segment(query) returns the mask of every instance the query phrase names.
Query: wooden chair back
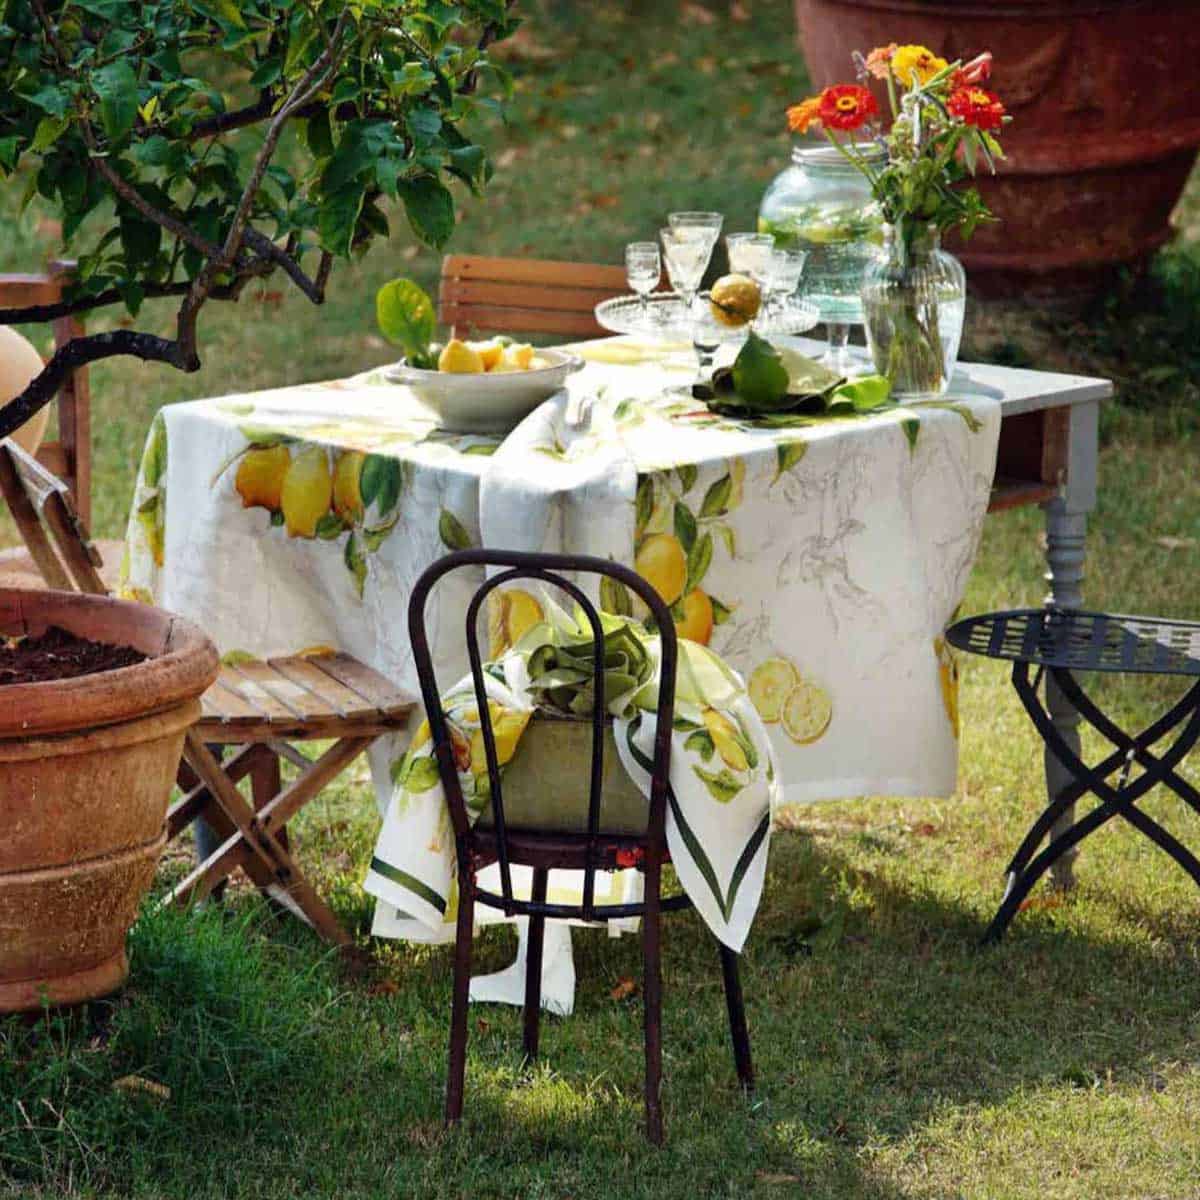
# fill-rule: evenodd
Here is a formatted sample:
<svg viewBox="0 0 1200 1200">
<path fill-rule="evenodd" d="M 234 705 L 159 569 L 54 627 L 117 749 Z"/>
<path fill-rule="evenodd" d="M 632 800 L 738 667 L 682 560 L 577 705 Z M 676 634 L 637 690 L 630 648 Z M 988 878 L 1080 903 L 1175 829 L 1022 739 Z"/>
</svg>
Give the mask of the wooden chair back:
<svg viewBox="0 0 1200 1200">
<path fill-rule="evenodd" d="M 36 457 L 48 470 L 67 483 L 74 501 L 75 510 L 85 524 L 90 523 L 91 474 L 90 391 L 86 368 L 79 368 L 68 375 L 57 397 L 58 441 L 43 443 Z M 73 268 L 72 263 L 52 263 L 46 274 L 0 274 L 0 308 L 14 308 L 57 303 L 62 300 L 65 284 Z M 58 318 L 51 323 L 56 349 L 84 333 L 84 324 L 76 316 Z"/>
<path fill-rule="evenodd" d="M 2 439 L 0 443 L 0 490 L 32 559 L 48 587 L 104 595 L 107 589 L 97 569 L 102 565 L 101 557 L 91 541 L 85 524 L 76 513 L 68 486 L 10 439 Z"/>
<path fill-rule="evenodd" d="M 442 324 L 450 326 L 454 336 L 470 336 L 477 332 L 544 333 L 580 338 L 603 336 L 608 332 L 596 322 L 593 310 L 598 302 L 629 292 L 624 267 L 561 261 L 451 254 L 443 259 L 439 295 L 439 316 Z"/>
</svg>

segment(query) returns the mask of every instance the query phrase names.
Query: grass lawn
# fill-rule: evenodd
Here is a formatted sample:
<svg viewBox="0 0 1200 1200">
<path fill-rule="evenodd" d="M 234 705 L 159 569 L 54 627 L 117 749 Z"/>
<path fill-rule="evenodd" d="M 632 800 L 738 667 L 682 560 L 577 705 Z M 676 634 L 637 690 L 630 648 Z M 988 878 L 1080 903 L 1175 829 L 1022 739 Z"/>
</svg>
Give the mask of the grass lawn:
<svg viewBox="0 0 1200 1200">
<path fill-rule="evenodd" d="M 218 911 L 144 916 L 134 933 L 132 983 L 120 997 L 71 1014 L 0 1021 L 0 1194 L 40 1197 L 762 1197 L 1193 1198 L 1200 1187 L 1200 899 L 1186 877 L 1143 838 L 1116 827 L 1089 842 L 1068 900 L 1040 891 L 1003 948 L 981 953 L 975 943 L 998 899 L 1003 865 L 1042 801 L 1040 748 L 998 665 L 972 661 L 964 670 L 960 791 L 951 800 L 842 802 L 785 813 L 743 970 L 760 1092 L 750 1104 L 736 1090 L 714 944 L 692 913 L 666 919 L 666 1149 L 653 1151 L 641 1140 L 641 1006 L 615 985 L 640 973 L 637 940 L 577 936 L 578 1005 L 570 1020 L 545 1019 L 542 1062 L 522 1066 L 519 1011 L 472 1010 L 466 1124 L 447 1136 L 440 1127 L 449 1001 L 449 952 L 368 941 L 370 910 L 360 886 L 377 824 L 364 772 L 329 790 L 298 822 L 303 861 L 372 957 L 365 971 L 349 973 L 295 922 L 279 922 L 246 890 Z M 625 240 L 651 235 L 668 207 L 721 208 L 731 229 L 750 226 L 763 186 L 786 158 L 781 108 L 804 87 L 786 2 L 745 0 L 753 21 L 734 20 L 713 0 L 711 24 L 671 2 L 588 5 L 546 1 L 517 48 L 518 94 L 508 129 L 492 136 L 501 167 L 488 200 L 469 203 L 453 248 L 615 261 Z M 1197 266 L 1186 247 L 1164 258 L 1153 286 L 1131 287 L 1084 323 L 979 330 L 975 351 L 1114 374 L 1124 401 L 1105 413 L 1100 506 L 1093 525 L 1087 595 L 1093 606 L 1196 617 L 1191 581 L 1200 569 L 1200 485 L 1195 468 Z M 336 277 L 324 309 L 269 289 L 204 317 L 205 369 L 196 377 L 123 361 L 94 370 L 97 532 L 120 536 L 145 427 L 163 402 L 345 374 L 390 357 L 371 329 L 375 287 L 401 271 L 432 282 L 437 261 L 400 238 Z M 990 519 L 965 609 L 1036 603 L 1041 597 L 1040 513 L 1023 511 Z M 0 268 L 28 269 L 52 247 L 47 216 L 0 195 L 8 215 Z M 1168 690 L 1115 681 L 1105 696 L 1127 720 L 1144 720 Z M 1200 823 L 1157 796 L 1147 807 L 1196 845 Z M 512 933 L 493 929 L 479 943 L 483 970 L 511 958 Z M 130 1074 L 167 1086 L 169 1099 L 112 1085 Z"/>
</svg>

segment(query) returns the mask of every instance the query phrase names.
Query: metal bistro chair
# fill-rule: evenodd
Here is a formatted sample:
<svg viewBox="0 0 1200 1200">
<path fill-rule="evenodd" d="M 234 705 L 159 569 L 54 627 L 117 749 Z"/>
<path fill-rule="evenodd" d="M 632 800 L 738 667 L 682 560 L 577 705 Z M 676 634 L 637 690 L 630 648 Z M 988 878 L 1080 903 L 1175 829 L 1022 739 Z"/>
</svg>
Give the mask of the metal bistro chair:
<svg viewBox="0 0 1200 1200">
<path fill-rule="evenodd" d="M 1029 830 L 1007 868 L 1007 885 L 1003 900 L 984 937 L 985 943 L 999 940 L 1034 884 L 1060 857 L 1114 817 L 1121 816 L 1173 858 L 1200 886 L 1200 861 L 1180 841 L 1136 805 L 1156 785 L 1162 783 L 1200 815 L 1200 793 L 1175 770 L 1200 737 L 1200 623 L 1048 608 L 999 612 L 967 618 L 951 627 L 945 636 L 952 646 L 978 655 L 1011 661 L 1013 686 L 1035 726 L 1072 781 L 1052 798 Z M 1145 730 L 1133 735 L 1120 728 L 1078 684 L 1075 671 L 1183 676 L 1197 678 L 1182 698 Z M 1055 725 L 1037 692 L 1045 676 L 1114 749 L 1094 766 L 1088 766 Z M 1101 803 L 1038 851 L 1039 844 L 1074 804 L 1090 791 Z M 1156 752 L 1155 745 L 1182 725 L 1172 745 Z M 1136 762 L 1142 773 L 1130 779 Z M 1116 787 L 1107 780 L 1119 771 Z"/>
<path fill-rule="evenodd" d="M 217 682 L 202 696 L 202 719 L 188 732 L 178 782 L 184 794 L 169 809 L 166 820 L 169 840 L 203 817 L 220 842 L 172 891 L 166 900 L 183 904 L 205 897 L 240 867 L 265 893 L 310 923 L 324 939 L 346 948 L 353 940 L 300 869 L 288 845 L 287 823 L 381 735 L 401 729 L 412 706 L 385 678 L 346 654 L 319 657 L 293 656 L 223 665 Z M 0 440 L 0 492 L 47 587 L 107 595 L 99 570 L 101 559 L 73 507 L 68 487 L 8 439 Z M 329 739 L 333 744 L 313 763 L 292 742 Z M 299 769 L 299 776 L 284 787 L 279 766 L 285 757 Z M 249 776 L 253 804 L 246 800 L 235 785 Z M 223 764 L 219 756 L 226 745 L 239 747 Z"/>
<path fill-rule="evenodd" d="M 462 1115 L 474 914 L 477 901 L 511 916 L 529 916 L 523 1047 L 530 1058 L 537 1056 L 544 921 L 549 918 L 600 922 L 634 916 L 642 917 L 646 1133 L 651 1143 L 662 1143 L 660 913 L 690 906 L 686 895 L 661 897 L 661 866 L 667 858 L 665 830 L 678 643 L 670 614 L 654 589 L 630 569 L 601 558 L 484 550 L 454 552 L 431 565 L 418 580 L 409 604 L 409 631 L 438 767 L 455 831 L 459 888 L 446 1110 L 446 1123 L 458 1122 Z M 598 704 L 590 720 L 592 738 L 587 805 L 584 811 L 581 795 L 561 798 L 578 812 L 577 832 L 513 828 L 507 818 L 493 730 L 484 688 L 478 629 L 481 606 L 493 590 L 519 579 L 534 579 L 561 589 L 581 607 L 595 635 L 594 695 L 603 696 L 603 638 L 596 608 L 564 572 L 609 576 L 636 593 L 650 609 L 661 635 L 661 681 L 653 762 L 646 764 L 653 780 L 644 831 L 615 833 L 604 829 L 602 805 L 605 737 L 610 720 Z M 453 570 L 479 566 L 503 568 L 476 591 L 466 613 L 466 640 L 490 782 L 491 810 L 472 826 L 460 787 L 446 717 L 442 709 L 425 626 L 425 604 L 434 585 Z M 753 1070 L 736 954 L 721 944 L 720 952 L 737 1075 L 746 1091 L 753 1090 Z M 596 904 L 596 874 L 632 864 L 645 873 L 645 897 L 641 903 Z M 573 869 L 585 872 L 581 904 L 547 903 L 549 869 Z M 515 897 L 510 868 L 516 863 L 533 868 L 530 900 Z M 499 864 L 500 893 L 486 891 L 478 885 L 477 871 L 493 863 Z"/>
</svg>

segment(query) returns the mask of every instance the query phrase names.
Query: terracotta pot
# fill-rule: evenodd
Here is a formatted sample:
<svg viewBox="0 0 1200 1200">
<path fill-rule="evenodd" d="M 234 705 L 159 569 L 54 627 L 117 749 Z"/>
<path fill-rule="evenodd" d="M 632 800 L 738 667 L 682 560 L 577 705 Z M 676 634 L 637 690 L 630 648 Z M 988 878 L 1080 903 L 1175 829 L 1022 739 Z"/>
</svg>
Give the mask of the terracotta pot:
<svg viewBox="0 0 1200 1200">
<path fill-rule="evenodd" d="M 186 730 L 200 715 L 198 698 L 216 677 L 219 664 L 214 646 L 195 625 L 155 608 L 102 597 L 61 592 L 0 590 L 0 636 L 38 634 L 51 624 L 96 640 L 133 647 L 151 657 L 135 666 L 71 680 L 0 686 L 0 971 L 0 1013 L 75 1003 L 114 991 L 127 977 L 125 937 L 150 882 L 165 840 L 164 817 Z"/>
<path fill-rule="evenodd" d="M 1192 85 L 1195 57 L 1200 51 L 1200 23 L 1191 0 L 964 0 L 959 4 L 930 0 L 795 0 L 800 39 L 814 83 L 820 86 L 854 77 L 850 52 L 892 42 L 924 44 L 951 61 L 990 48 L 996 56 L 993 84 L 1015 117 L 1004 133 L 1005 158 L 995 179 L 980 177 L 980 188 L 1001 223 L 982 227 L 969 243 L 954 245 L 976 289 L 994 295 L 1083 293 L 1095 289 L 1117 265 L 1139 263 L 1171 237 L 1169 218 L 1191 171 L 1200 141 L 1200 89 Z"/>
</svg>

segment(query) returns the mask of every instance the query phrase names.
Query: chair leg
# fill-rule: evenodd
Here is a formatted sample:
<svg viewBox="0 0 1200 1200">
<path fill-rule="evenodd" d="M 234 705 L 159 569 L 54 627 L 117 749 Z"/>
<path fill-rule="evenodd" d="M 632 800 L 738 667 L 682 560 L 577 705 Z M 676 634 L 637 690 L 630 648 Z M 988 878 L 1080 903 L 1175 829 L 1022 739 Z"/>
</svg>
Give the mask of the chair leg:
<svg viewBox="0 0 1200 1200">
<path fill-rule="evenodd" d="M 459 884 L 459 902 L 456 933 L 449 1059 L 444 1122 L 448 1125 L 458 1122 L 462 1117 L 468 1025 L 467 1021 L 473 941 L 474 880 L 465 879 L 460 871 Z"/>
<path fill-rule="evenodd" d="M 745 1013 L 739 970 L 738 955 L 728 947 L 719 943 L 726 1001 L 737 1075 L 744 1091 L 748 1094 L 752 1093 L 755 1085 L 750 1042 Z"/>
<path fill-rule="evenodd" d="M 539 1038 L 541 986 L 545 924 L 545 916 L 529 916 L 525 987 L 523 1048 L 527 1059 L 535 1059 L 538 1053 Z M 548 868 L 535 868 L 532 875 L 531 901 L 536 904 L 545 904 L 548 882 Z"/>
<path fill-rule="evenodd" d="M 662 994 L 660 927 L 660 885 L 661 865 L 658 861 L 651 862 L 648 854 L 645 872 L 645 902 L 642 933 L 644 968 L 643 989 L 645 1056 L 645 1123 L 647 1139 L 653 1144 L 661 1145 L 664 1139 L 663 1118 L 661 1104 L 662 1060 L 661 1024 Z"/>
<path fill-rule="evenodd" d="M 254 807 L 256 811 L 260 811 L 282 790 L 282 782 L 279 758 L 272 752 L 260 760 L 251 773 L 251 788 Z M 285 823 L 273 832 L 279 844 L 286 850 L 290 848 L 287 835 L 287 828 Z"/>
</svg>

